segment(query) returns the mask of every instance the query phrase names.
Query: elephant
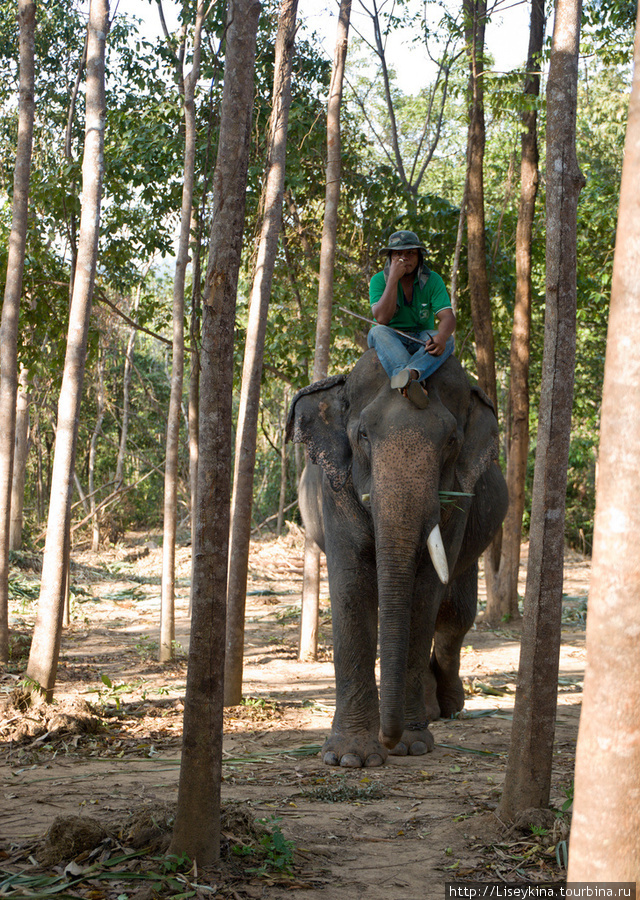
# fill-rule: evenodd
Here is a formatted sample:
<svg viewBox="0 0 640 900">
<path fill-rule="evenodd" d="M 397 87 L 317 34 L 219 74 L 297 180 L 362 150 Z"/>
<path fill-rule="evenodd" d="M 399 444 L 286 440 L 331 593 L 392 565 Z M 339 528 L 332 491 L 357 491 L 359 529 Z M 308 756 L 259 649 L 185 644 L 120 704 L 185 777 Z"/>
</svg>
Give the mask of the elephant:
<svg viewBox="0 0 640 900">
<path fill-rule="evenodd" d="M 420 755 L 432 751 L 435 741 L 428 723 L 462 710 L 465 695 L 459 673 L 461 645 L 475 619 L 477 604 L 477 560 L 496 534 L 507 510 L 507 489 L 498 461 L 498 426 L 492 403 L 478 387 L 472 385 L 458 360 L 452 356 L 426 381 L 429 403 L 420 410 L 393 388 L 373 349 L 363 354 L 349 374 L 334 376 L 301 389 L 292 400 L 287 423 L 287 439 L 306 444 L 309 460 L 300 482 L 299 503 L 306 532 L 326 554 L 331 604 L 336 692 L 336 709 L 330 734 L 320 751 L 324 764 L 345 767 L 380 766 L 392 755 Z M 380 693 L 375 676 L 379 619 Z"/>
</svg>

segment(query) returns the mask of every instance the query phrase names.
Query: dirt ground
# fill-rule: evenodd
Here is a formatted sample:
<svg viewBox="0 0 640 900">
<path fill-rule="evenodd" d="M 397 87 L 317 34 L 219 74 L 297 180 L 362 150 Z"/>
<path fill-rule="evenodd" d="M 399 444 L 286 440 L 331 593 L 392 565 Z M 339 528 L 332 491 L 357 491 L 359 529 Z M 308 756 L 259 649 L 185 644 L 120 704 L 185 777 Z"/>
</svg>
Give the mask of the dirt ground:
<svg viewBox="0 0 640 900">
<path fill-rule="evenodd" d="M 346 770 L 323 766 L 317 752 L 330 727 L 335 700 L 327 583 L 323 581 L 319 661 L 305 664 L 296 660 L 302 564 L 302 536 L 294 525 L 286 537 L 254 541 L 248 589 L 244 703 L 225 712 L 222 861 L 206 872 L 167 863 L 163 855 L 177 798 L 188 631 L 189 547 L 178 549 L 176 659 L 167 665 L 157 663 L 161 552 L 152 537 L 138 535 L 98 554 L 77 550 L 73 553 L 71 623 L 64 634 L 54 706 L 23 706 L 20 691 L 37 600 L 37 559 L 17 554 L 12 572 L 12 658 L 0 676 L 0 792 L 0 897 L 79 897 L 101 900 L 168 897 L 307 898 L 314 891 L 331 900 L 419 900 L 444 898 L 446 882 L 499 881 L 518 883 L 561 882 L 569 816 L 560 811 L 570 798 L 584 664 L 584 626 L 590 562 L 575 554 L 567 553 L 552 803 L 558 814 L 518 829 L 506 829 L 495 814 L 504 777 L 519 655 L 518 628 L 487 629 L 479 619 L 467 638 L 461 667 L 468 697 L 463 715 L 433 724 L 435 751 L 424 757 L 392 758 L 380 769 Z M 520 588 L 524 594 L 526 546 Z"/>
</svg>

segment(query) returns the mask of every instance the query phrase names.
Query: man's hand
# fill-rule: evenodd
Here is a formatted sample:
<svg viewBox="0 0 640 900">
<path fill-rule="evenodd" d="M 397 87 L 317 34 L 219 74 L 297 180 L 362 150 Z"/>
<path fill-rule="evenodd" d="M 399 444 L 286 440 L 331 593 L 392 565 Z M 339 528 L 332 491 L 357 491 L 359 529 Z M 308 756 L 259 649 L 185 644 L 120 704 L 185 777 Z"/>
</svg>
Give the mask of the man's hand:
<svg viewBox="0 0 640 900">
<path fill-rule="evenodd" d="M 446 348 L 446 343 L 450 335 L 454 332 L 456 323 L 455 315 L 452 309 L 444 308 L 437 314 L 438 324 L 438 332 L 432 336 L 426 346 L 426 350 L 430 355 L 437 356 L 441 356 Z"/>
<path fill-rule="evenodd" d="M 427 352 L 431 355 L 436 356 L 440 356 L 444 352 L 447 338 L 438 333 L 432 336 L 431 336 L 426 348 Z"/>
<path fill-rule="evenodd" d="M 389 277 L 396 282 L 400 280 L 405 275 L 411 272 L 415 267 L 415 260 L 412 256 L 405 257 L 394 254 L 391 260 L 389 272 Z"/>
</svg>

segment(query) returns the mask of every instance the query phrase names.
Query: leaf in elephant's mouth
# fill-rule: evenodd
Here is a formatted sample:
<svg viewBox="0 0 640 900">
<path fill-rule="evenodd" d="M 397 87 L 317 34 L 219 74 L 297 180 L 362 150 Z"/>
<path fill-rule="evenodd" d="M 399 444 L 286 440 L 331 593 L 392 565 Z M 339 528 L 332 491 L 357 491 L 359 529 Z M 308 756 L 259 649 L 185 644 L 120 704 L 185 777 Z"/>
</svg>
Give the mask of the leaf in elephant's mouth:
<svg viewBox="0 0 640 900">
<path fill-rule="evenodd" d="M 464 497 L 472 497 L 475 495 L 473 493 L 453 491 L 439 491 L 439 497 L 441 504 L 446 504 L 453 503 L 457 498 Z"/>
</svg>

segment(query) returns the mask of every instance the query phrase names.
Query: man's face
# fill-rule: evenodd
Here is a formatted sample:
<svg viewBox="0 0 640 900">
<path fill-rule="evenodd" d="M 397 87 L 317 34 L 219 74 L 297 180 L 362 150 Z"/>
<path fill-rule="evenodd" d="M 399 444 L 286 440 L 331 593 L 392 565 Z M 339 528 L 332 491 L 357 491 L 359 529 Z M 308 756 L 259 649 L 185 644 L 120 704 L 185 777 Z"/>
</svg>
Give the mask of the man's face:
<svg viewBox="0 0 640 900">
<path fill-rule="evenodd" d="M 418 263 L 418 249 L 405 249 L 401 250 L 392 250 L 392 259 L 400 259 L 405 265 L 405 273 L 410 273 L 415 269 Z"/>
</svg>

